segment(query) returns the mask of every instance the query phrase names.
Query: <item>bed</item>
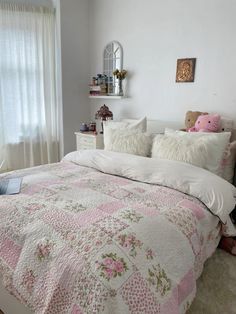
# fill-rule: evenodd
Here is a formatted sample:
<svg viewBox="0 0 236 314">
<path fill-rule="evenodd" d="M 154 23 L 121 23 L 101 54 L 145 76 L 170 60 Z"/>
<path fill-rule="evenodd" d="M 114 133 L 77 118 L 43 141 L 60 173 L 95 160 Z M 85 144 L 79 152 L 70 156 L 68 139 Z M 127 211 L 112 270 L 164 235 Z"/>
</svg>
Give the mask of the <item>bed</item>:
<svg viewBox="0 0 236 314">
<path fill-rule="evenodd" d="M 4 290 L 0 290 L 0 307 L 6 314 L 23 313 L 69 313 L 73 314 L 86 313 L 187 313 L 196 292 L 196 281 L 202 271 L 204 263 L 214 252 L 219 242 L 222 232 L 235 232 L 228 216 L 235 206 L 236 190 L 233 185 L 208 171 L 183 162 L 148 158 L 122 153 L 98 150 L 71 152 L 59 163 L 22 170 L 0 176 L 23 176 L 22 192 L 18 195 L 0 197 L 0 270 Z M 13 301 L 6 290 L 28 308 L 26 309 Z"/>
</svg>

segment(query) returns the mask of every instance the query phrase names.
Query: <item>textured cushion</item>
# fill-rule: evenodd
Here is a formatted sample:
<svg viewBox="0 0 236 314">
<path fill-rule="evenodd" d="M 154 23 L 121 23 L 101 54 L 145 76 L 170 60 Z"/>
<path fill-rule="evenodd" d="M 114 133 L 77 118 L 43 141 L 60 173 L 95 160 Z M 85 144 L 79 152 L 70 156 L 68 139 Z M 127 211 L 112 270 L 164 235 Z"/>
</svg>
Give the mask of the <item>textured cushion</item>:
<svg viewBox="0 0 236 314">
<path fill-rule="evenodd" d="M 207 155 L 207 148 L 203 141 L 200 139 L 194 142 L 190 139 L 182 137 L 177 138 L 173 136 L 167 135 L 160 135 L 155 136 L 153 143 L 152 150 L 152 157 L 155 158 L 155 157 L 159 158 L 172 160 L 181 161 L 192 164 L 199 167 L 204 168 L 204 164 L 206 163 Z"/>
<path fill-rule="evenodd" d="M 142 132 L 146 132 L 147 128 L 147 121 L 146 117 L 145 117 L 141 119 L 133 122 L 129 122 L 121 121 L 122 122 L 110 120 L 104 122 L 103 124 L 104 130 L 104 134 L 108 128 L 115 129 L 123 129 L 136 130 Z"/>
<path fill-rule="evenodd" d="M 231 183 L 233 183 L 234 174 L 235 164 L 235 152 L 230 152 L 228 155 L 228 152 L 226 152 L 227 158 L 225 158 L 222 162 L 222 178 L 223 178 Z M 233 130 L 234 124 L 233 120 L 227 118 L 221 117 L 221 132 L 232 132 Z"/>
<path fill-rule="evenodd" d="M 235 151 L 231 152 L 230 153 L 228 149 L 231 133 L 226 131 L 233 130 L 232 120 L 222 119 L 225 130 L 225 132 L 217 133 L 203 133 L 205 132 L 197 133 L 191 133 L 191 136 L 195 136 L 199 137 L 204 136 L 209 136 L 215 135 L 219 140 L 217 144 L 217 146 L 223 145 L 225 148 L 221 159 L 219 162 L 219 166 L 216 172 L 212 171 L 231 183 L 233 182 L 235 163 Z M 165 130 L 165 134 L 176 134 L 185 136 L 189 136 L 188 133 L 180 131 L 176 131 L 171 129 L 166 128 Z"/>
<path fill-rule="evenodd" d="M 144 156 L 144 157 L 149 155 L 150 153 L 152 141 L 151 137 L 148 134 L 139 132 L 138 134 L 136 130 L 124 130 L 114 129 L 108 128 L 104 134 L 104 149 L 106 150 L 137 155 Z"/>
<path fill-rule="evenodd" d="M 231 183 L 233 183 L 234 174 L 235 166 L 235 151 L 229 152 L 229 154 L 226 150 L 225 154 L 225 158 L 223 158 L 222 163 L 222 176 L 223 178 Z M 233 130 L 234 123 L 233 120 L 222 117 L 221 118 L 221 132 L 232 132 Z"/>
<path fill-rule="evenodd" d="M 229 141 L 231 134 L 230 132 L 218 133 L 188 133 L 180 131 L 176 131 L 167 129 L 165 131 L 165 140 L 168 139 L 169 143 L 169 149 L 168 147 L 164 149 L 163 146 L 164 145 L 168 146 L 167 142 L 162 144 L 161 151 L 162 152 L 158 151 L 158 144 L 154 139 L 153 145 L 152 152 L 152 157 L 158 157 L 182 161 L 190 163 L 208 170 L 218 175 L 222 176 L 222 166 L 221 166 L 224 153 Z M 170 143 L 174 143 L 171 148 Z"/>
<path fill-rule="evenodd" d="M 230 149 L 230 145 L 228 145 L 228 147 L 224 154 L 221 164 L 222 170 L 222 178 L 223 178 L 231 183 L 233 183 L 235 169 L 236 151 L 234 150 L 231 151 Z"/>
</svg>

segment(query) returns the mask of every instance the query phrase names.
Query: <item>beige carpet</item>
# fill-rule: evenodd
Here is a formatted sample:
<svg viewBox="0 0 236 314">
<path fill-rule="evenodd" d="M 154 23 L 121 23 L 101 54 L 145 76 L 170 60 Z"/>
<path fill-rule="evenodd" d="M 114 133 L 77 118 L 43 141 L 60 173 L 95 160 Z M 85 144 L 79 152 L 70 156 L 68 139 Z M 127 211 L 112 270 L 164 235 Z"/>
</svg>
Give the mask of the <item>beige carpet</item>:
<svg viewBox="0 0 236 314">
<path fill-rule="evenodd" d="M 235 257 L 219 249 L 217 249 L 216 253 L 206 262 L 202 276 L 199 279 L 197 285 L 197 295 L 189 311 L 188 310 L 188 314 L 236 314 L 236 255 Z"/>
</svg>

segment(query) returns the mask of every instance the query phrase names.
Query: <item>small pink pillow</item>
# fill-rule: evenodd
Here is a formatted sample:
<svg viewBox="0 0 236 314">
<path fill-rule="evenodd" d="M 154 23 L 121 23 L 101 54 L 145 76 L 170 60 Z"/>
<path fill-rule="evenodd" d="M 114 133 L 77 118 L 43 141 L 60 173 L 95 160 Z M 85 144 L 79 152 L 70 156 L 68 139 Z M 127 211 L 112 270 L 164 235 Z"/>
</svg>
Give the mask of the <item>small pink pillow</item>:
<svg viewBox="0 0 236 314">
<path fill-rule="evenodd" d="M 220 124 L 221 120 L 220 115 L 216 114 L 212 115 L 208 114 L 210 115 L 203 115 L 199 116 L 196 122 L 194 127 L 189 129 L 189 132 L 218 132 L 220 128 L 221 125 Z"/>
</svg>

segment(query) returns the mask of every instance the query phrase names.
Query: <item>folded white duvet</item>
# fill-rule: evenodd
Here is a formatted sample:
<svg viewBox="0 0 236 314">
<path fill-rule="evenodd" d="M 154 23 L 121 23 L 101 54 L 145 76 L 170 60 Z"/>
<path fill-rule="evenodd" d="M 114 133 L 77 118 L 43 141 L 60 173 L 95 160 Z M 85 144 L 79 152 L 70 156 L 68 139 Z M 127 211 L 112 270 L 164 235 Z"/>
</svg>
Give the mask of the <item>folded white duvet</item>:
<svg viewBox="0 0 236 314">
<path fill-rule="evenodd" d="M 122 176 L 130 179 L 146 183 L 162 185 L 172 188 L 197 198 L 205 204 L 214 215 L 218 216 L 220 220 L 224 223 L 228 220 L 230 212 L 234 209 L 236 202 L 236 189 L 233 185 L 216 175 L 208 171 L 183 162 L 155 158 L 155 159 L 137 156 L 129 154 L 113 152 L 101 150 L 83 150 L 70 153 L 62 159 L 73 162 L 83 166 L 94 168 L 102 172 L 114 175 Z"/>
</svg>

